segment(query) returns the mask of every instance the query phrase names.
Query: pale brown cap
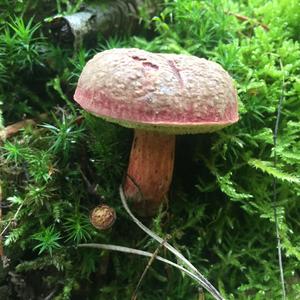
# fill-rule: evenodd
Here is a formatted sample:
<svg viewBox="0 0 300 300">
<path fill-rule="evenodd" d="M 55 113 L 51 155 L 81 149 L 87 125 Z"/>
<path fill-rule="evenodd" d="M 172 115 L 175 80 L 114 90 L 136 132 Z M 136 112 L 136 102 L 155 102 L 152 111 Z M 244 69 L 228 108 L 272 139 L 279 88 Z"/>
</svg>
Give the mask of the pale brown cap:
<svg viewBox="0 0 300 300">
<path fill-rule="evenodd" d="M 80 77 L 74 98 L 84 109 L 100 117 L 127 127 L 161 131 L 176 134 L 212 132 L 238 121 L 237 94 L 232 80 L 228 73 L 217 63 L 193 56 L 184 55 L 152 53 L 142 50 L 133 48 L 129 49 L 124 48 L 104 51 L 94 56 L 85 66 Z"/>
</svg>

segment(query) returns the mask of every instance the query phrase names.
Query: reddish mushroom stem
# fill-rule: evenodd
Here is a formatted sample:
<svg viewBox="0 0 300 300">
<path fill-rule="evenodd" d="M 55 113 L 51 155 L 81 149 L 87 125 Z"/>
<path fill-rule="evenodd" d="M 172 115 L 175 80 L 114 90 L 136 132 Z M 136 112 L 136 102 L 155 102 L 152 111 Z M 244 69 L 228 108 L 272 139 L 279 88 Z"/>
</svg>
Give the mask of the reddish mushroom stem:
<svg viewBox="0 0 300 300">
<path fill-rule="evenodd" d="M 133 202 L 135 211 L 141 216 L 153 216 L 157 211 L 164 199 L 169 188 L 172 178 L 174 162 L 175 144 L 175 135 L 169 135 L 151 131 L 135 130 L 135 133 L 130 155 L 127 175 L 124 184 L 124 190 L 126 197 Z"/>
</svg>

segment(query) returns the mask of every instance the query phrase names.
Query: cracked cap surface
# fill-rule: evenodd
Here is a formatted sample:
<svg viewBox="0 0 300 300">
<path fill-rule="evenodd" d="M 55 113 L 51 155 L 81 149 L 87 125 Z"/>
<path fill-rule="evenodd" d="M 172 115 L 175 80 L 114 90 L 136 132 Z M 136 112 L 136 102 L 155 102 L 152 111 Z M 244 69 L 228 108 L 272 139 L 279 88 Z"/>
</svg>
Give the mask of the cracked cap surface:
<svg viewBox="0 0 300 300">
<path fill-rule="evenodd" d="M 227 72 L 217 63 L 193 56 L 172 54 L 151 53 L 143 50 L 132 48 L 117 49 L 107 50 L 97 54 L 86 64 L 80 76 L 74 98 L 84 109 L 97 116 L 127 127 L 158 131 L 175 134 L 202 133 L 215 131 L 238 121 L 237 94 L 231 78 Z"/>
</svg>

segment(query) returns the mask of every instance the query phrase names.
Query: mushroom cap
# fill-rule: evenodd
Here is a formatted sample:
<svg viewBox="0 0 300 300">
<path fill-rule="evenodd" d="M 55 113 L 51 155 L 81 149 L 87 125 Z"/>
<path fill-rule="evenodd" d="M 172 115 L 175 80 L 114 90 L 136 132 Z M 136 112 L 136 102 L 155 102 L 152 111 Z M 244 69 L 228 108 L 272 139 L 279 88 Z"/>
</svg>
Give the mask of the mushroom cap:
<svg viewBox="0 0 300 300">
<path fill-rule="evenodd" d="M 215 131 L 238 121 L 237 94 L 231 78 L 227 72 L 217 63 L 193 56 L 172 54 L 151 53 L 143 50 L 132 48 L 117 49 L 107 50 L 97 54 L 86 64 L 80 76 L 74 98 L 84 109 L 97 116 L 126 127 L 160 131 L 171 134 L 202 133 Z"/>
</svg>

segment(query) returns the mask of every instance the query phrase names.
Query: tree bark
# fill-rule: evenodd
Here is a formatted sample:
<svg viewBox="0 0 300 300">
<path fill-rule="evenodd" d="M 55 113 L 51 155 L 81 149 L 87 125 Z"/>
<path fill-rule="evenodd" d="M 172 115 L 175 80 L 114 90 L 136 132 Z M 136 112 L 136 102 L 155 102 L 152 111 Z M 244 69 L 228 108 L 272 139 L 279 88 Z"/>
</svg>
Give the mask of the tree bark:
<svg viewBox="0 0 300 300">
<path fill-rule="evenodd" d="M 103 3 L 86 6 L 82 9 L 74 14 L 62 16 L 55 16 L 49 21 L 49 25 L 51 34 L 58 43 L 62 45 L 71 45 L 76 49 L 82 44 L 88 44 L 94 42 L 98 34 L 105 36 L 106 37 L 115 33 L 122 34 L 130 33 L 137 27 L 139 19 L 138 12 L 140 8 L 144 5 L 151 15 L 155 10 L 155 0 L 150 7 L 147 1 L 137 0 L 116 0 L 114 1 L 107 1 Z"/>
</svg>

